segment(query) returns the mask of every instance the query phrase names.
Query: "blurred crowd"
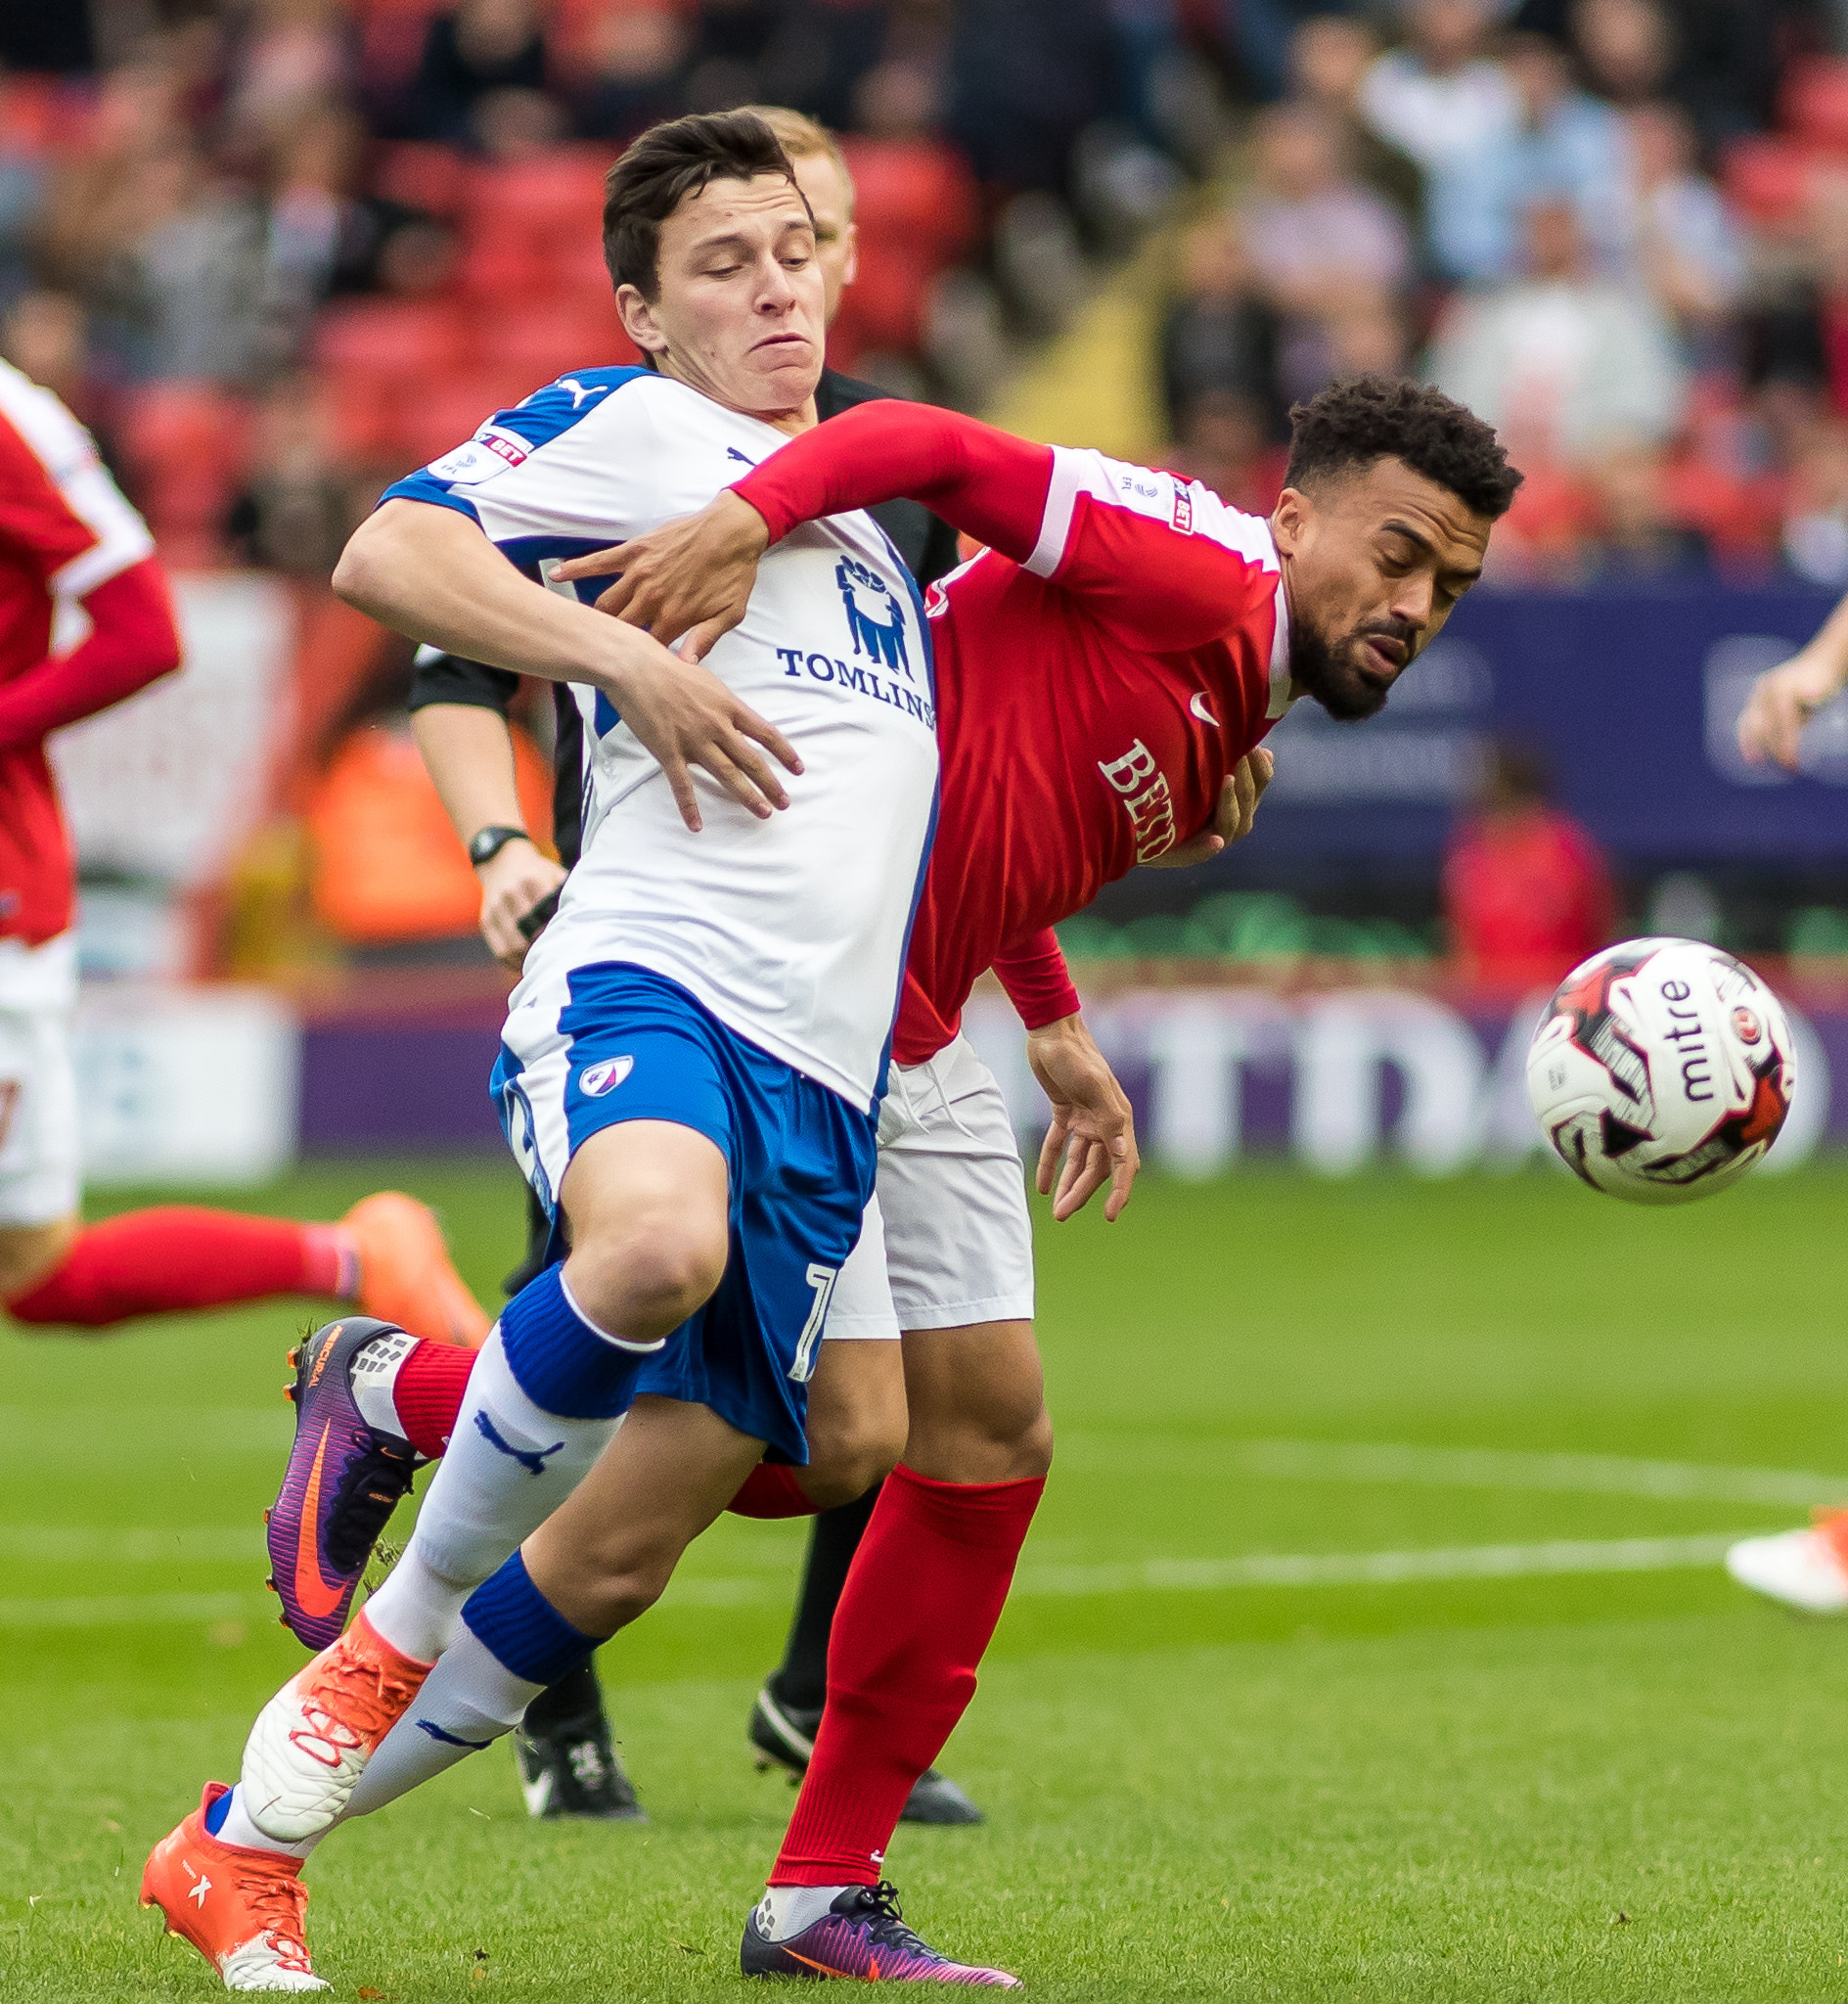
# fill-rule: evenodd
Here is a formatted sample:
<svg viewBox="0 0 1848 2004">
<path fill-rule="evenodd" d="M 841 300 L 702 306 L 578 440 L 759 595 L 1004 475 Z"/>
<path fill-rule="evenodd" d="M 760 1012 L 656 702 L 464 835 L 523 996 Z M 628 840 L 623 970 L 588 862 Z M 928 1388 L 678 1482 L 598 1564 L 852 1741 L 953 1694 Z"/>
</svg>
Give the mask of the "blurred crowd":
<svg viewBox="0 0 1848 2004">
<path fill-rule="evenodd" d="M 1837 589 L 1848 582 L 1848 63 L 1828 53 L 1840 24 L 1825 8 L 1765 0 L 1405 0 L 1394 10 L 1302 11 L 1287 33 L 1281 90 L 1256 111 L 1237 161 L 1184 240 L 1159 360 L 1177 458 L 1243 506 L 1266 507 L 1280 480 L 1288 403 L 1352 369 L 1417 372 L 1500 426 L 1529 479 L 1492 556 L 1501 578 L 1576 584 L 1710 571 L 1742 578 L 1783 571 Z"/>
<path fill-rule="evenodd" d="M 857 193 L 861 272 L 834 331 L 832 360 L 901 389 L 980 408 L 1019 343 L 1061 327 L 1106 266 L 1155 223 L 1181 215 L 1159 357 L 1174 460 L 1244 507 L 1267 507 L 1280 479 L 1288 405 L 1339 372 L 1422 371 L 1503 427 L 1530 480 L 1496 548 L 1502 574 L 1563 581 L 1714 569 L 1848 583 L 1848 76 L 1828 0 L 93 0 L 0 21 L 0 349 L 84 415 L 179 568 L 253 562 L 313 578 L 383 479 L 456 443 L 488 411 L 587 359 L 628 359 L 596 243 L 602 170 L 628 137 L 661 114 L 752 102 L 792 104 L 839 131 Z"/>
</svg>

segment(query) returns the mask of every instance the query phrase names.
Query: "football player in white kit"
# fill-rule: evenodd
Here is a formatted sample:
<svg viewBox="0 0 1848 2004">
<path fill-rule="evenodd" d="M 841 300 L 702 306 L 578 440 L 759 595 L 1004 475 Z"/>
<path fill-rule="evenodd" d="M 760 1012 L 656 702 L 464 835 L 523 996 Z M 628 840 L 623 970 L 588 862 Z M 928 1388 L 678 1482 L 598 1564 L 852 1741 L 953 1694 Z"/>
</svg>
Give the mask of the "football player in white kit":
<svg viewBox="0 0 1848 2004">
<path fill-rule="evenodd" d="M 831 519 L 793 535 L 767 565 L 747 619 L 699 669 L 541 579 L 555 563 L 687 514 L 813 421 L 825 319 L 810 216 L 775 139 L 756 118 L 727 114 L 680 119 L 645 135 L 611 173 L 604 238 L 626 321 L 658 369 L 585 370 L 541 391 L 391 493 L 343 557 L 335 584 L 351 601 L 413 637 L 511 669 L 578 684 L 593 758 L 581 860 L 513 996 L 494 1082 L 510 1143 L 570 1251 L 511 1301 L 477 1360 L 450 1452 L 426 1496 L 410 1550 L 350 1628 L 273 1699 L 252 1729 L 236 1792 L 216 1784 L 151 1856 L 142 1891 L 237 1989 L 320 1989 L 304 1944 L 300 1860 L 339 1817 L 381 1805 L 441 1762 L 446 1750 L 408 1730 L 373 1759 L 436 1664 L 452 1698 L 496 1731 L 658 1596 L 686 1545 L 720 1512 L 763 1455 L 803 1462 L 805 1389 L 835 1276 L 861 1230 L 908 928 L 928 847 L 938 775 L 928 638 L 907 571 L 870 517 Z M 633 1396 L 649 1362 L 673 1395 Z M 789 794 L 751 739 L 794 776 Z"/>
</svg>

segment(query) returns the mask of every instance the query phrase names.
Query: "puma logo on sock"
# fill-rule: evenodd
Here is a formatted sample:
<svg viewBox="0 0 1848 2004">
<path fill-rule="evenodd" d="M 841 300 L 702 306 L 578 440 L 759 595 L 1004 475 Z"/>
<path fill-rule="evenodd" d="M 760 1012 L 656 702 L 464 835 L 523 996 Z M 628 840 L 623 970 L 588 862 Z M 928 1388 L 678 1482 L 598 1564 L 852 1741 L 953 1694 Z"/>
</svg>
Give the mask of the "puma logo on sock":
<svg viewBox="0 0 1848 2004">
<path fill-rule="evenodd" d="M 562 1450 L 565 1443 L 562 1440 L 547 1449 L 521 1450 L 509 1443 L 499 1433 L 484 1410 L 475 1413 L 475 1426 L 484 1438 L 499 1451 L 516 1460 L 536 1478 L 546 1473 L 546 1458 Z"/>
<path fill-rule="evenodd" d="M 417 1723 L 419 1729 L 440 1743 L 473 1751 L 483 1751 L 493 1742 L 489 1741 L 476 1742 L 457 1736 L 428 1720 L 419 1719 Z"/>
</svg>

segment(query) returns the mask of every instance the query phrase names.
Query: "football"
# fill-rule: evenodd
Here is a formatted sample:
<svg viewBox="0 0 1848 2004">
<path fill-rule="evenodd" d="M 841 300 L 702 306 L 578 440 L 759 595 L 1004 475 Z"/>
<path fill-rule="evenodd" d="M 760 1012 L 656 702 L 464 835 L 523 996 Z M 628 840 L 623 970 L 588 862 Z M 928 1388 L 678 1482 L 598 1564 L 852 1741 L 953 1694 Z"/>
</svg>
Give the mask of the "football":
<svg viewBox="0 0 1848 2004">
<path fill-rule="evenodd" d="M 1776 997 L 1748 966 L 1713 946 L 1683 938 L 1648 938 L 1614 945 L 1576 968 L 1555 991 L 1532 1040 L 1526 1069 L 1530 1097 L 1545 1137 L 1566 1165 L 1593 1188 L 1633 1203 L 1662 1205 L 1701 1198 L 1735 1182 L 1765 1155 L 1783 1123 L 1794 1088 L 1793 1047 L 1787 1021 Z"/>
</svg>

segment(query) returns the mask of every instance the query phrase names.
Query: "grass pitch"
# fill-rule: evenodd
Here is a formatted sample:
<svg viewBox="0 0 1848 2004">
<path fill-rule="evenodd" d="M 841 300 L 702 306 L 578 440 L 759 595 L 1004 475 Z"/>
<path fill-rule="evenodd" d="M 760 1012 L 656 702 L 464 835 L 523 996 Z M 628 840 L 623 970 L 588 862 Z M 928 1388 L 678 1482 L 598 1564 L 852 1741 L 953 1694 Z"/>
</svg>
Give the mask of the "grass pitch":
<svg viewBox="0 0 1848 2004">
<path fill-rule="evenodd" d="M 975 1831 L 900 1831 L 889 1862 L 912 1917 L 940 1945 L 1016 1968 L 1042 1999 L 1848 1999 L 1841 1886 L 1848 1626 L 1798 1622 L 1735 1591 L 1711 1561 L 1725 1534 L 1795 1522 L 1848 1478 L 1848 1172 L 1830 1166 L 1669 1213 L 1626 1210 L 1547 1174 L 1426 1185 L 1383 1176 L 1329 1185 L 1269 1171 L 1199 1189 L 1149 1181 L 1118 1227 L 1091 1217 L 1043 1232 L 1042 1322 L 1061 1454 L 976 1702 L 944 1761 L 991 1813 Z M 302 1660 L 261 1594 L 260 1522 L 290 1432 L 281 1353 L 305 1315 L 284 1307 L 145 1326 L 104 1342 L 0 1336 L 0 1999 L 209 1998 L 218 1980 L 134 1904 L 143 1857 L 211 1775 L 231 1778 L 255 1707 Z M 779 1652 L 804 1528 L 727 1520 L 697 1548 L 667 1603 L 603 1656 L 623 1748 L 654 1821 L 645 1829 L 529 1825 L 502 1748 L 331 1843 L 309 1870 L 316 1962 L 342 1997 L 692 2000 L 737 1995 L 736 1941 L 791 1800 L 784 1780 L 752 1772 L 742 1732 L 752 1688 Z M 521 1207 L 504 1166 L 375 1164 L 306 1171 L 263 1196 L 265 1207 L 329 1214 L 392 1179 L 436 1202 L 484 1298 L 518 1252 Z"/>
</svg>

